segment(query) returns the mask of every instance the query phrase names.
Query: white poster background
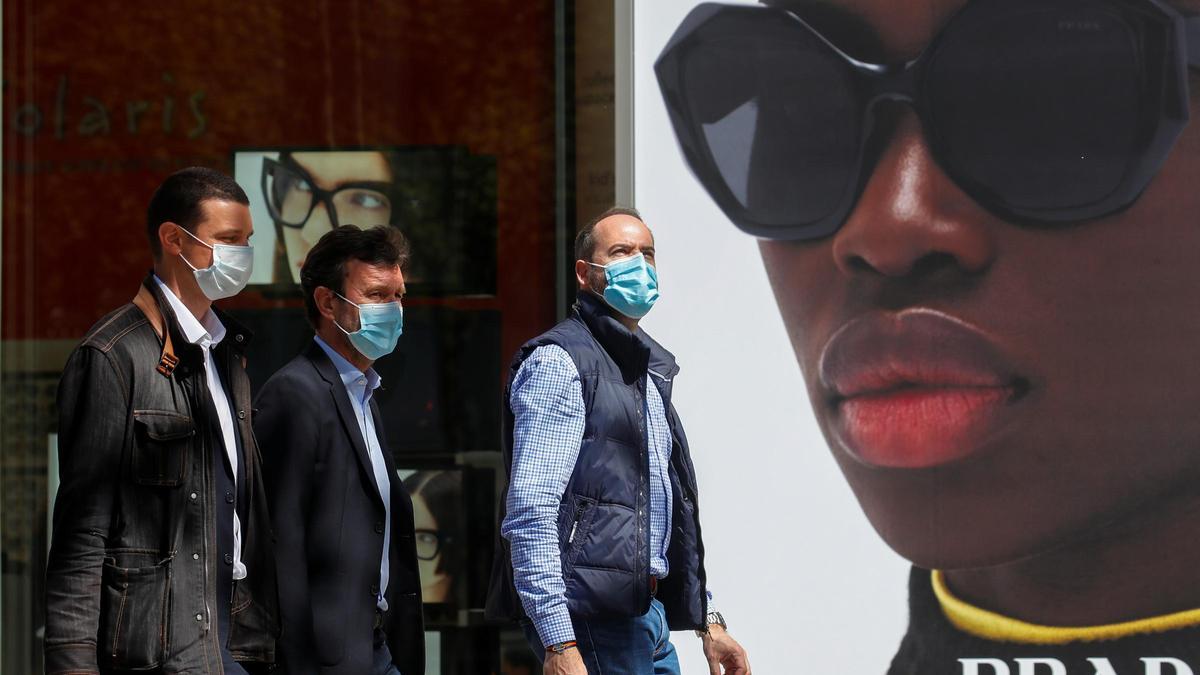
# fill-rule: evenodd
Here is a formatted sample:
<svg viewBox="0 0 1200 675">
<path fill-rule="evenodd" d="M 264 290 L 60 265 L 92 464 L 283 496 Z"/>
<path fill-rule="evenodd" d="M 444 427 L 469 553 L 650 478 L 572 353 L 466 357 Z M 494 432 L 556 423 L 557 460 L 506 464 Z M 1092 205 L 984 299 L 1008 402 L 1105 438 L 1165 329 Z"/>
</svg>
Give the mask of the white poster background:
<svg viewBox="0 0 1200 675">
<path fill-rule="evenodd" d="M 249 284 L 268 284 L 272 282 L 275 251 L 276 233 L 273 221 L 270 217 L 261 181 L 263 158 L 278 159 L 279 152 L 244 152 L 235 152 L 234 165 L 234 178 L 247 194 L 255 233 L 249 242 L 254 248 L 253 270 Z"/>
<path fill-rule="evenodd" d="M 693 177 L 679 153 L 653 72 L 653 62 L 689 10 L 697 4 L 694 0 L 639 0 L 634 3 L 634 202 L 655 234 L 661 298 L 642 326 L 677 356 L 681 369 L 673 396 L 688 435 L 699 480 L 699 498 L 710 588 L 734 635 L 748 651 L 756 674 L 884 674 L 902 636 L 907 618 L 907 563 L 886 547 L 872 529 L 842 477 L 813 418 L 800 373 L 752 237 L 737 232 Z M 698 641 L 690 632 L 672 634 L 686 675 L 708 673 Z"/>
</svg>

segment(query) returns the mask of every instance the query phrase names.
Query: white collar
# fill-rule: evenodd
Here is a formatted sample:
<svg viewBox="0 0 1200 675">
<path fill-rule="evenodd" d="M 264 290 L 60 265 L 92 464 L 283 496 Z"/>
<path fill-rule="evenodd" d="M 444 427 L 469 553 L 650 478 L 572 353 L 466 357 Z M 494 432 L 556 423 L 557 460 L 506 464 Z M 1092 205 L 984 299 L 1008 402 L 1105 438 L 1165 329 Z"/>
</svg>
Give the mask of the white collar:
<svg viewBox="0 0 1200 675">
<path fill-rule="evenodd" d="M 153 277 L 175 314 L 180 329 L 187 341 L 205 348 L 217 345 L 223 340 L 226 334 L 226 328 L 210 308 L 199 321 L 192 313 L 161 279 L 155 273 Z"/>
</svg>

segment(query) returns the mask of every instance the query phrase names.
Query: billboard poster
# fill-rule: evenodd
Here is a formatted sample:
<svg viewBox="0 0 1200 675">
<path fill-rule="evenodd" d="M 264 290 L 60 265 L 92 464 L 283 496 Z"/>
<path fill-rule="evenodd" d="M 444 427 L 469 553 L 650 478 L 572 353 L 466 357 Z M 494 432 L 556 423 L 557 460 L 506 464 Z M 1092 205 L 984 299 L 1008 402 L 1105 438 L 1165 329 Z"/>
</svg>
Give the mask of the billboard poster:
<svg viewBox="0 0 1200 675">
<path fill-rule="evenodd" d="M 677 2 L 637 6 L 636 203 L 655 232 L 663 299 L 644 325 L 680 359 L 674 400 L 688 426 L 701 484 L 711 585 L 731 626 L 761 671 L 971 675 L 1186 674 L 1200 673 L 1200 453 L 1197 275 L 1200 129 L 1196 122 L 1200 33 L 1195 3 L 1146 1 L 813 2 L 772 0 L 726 5 Z"/>
</svg>

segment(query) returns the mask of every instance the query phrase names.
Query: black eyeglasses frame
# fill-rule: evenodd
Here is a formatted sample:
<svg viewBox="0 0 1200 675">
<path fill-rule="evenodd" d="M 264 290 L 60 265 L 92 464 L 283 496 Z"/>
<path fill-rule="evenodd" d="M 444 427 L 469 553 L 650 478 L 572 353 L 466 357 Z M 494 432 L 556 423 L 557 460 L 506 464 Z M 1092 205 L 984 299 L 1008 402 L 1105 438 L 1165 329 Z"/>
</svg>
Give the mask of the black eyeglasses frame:
<svg viewBox="0 0 1200 675">
<path fill-rule="evenodd" d="M 302 230 L 318 204 L 325 204 L 332 228 L 340 225 L 333 199 L 338 192 L 356 189 L 364 189 L 379 192 L 388 199 L 391 212 L 390 221 L 396 221 L 396 213 L 399 200 L 399 193 L 394 183 L 374 181 L 362 181 L 348 182 L 338 185 L 334 190 L 326 190 L 318 187 L 309 172 L 288 157 L 281 161 L 263 156 L 260 181 L 262 193 L 270 216 L 279 226 Z M 274 197 L 269 188 L 269 181 L 277 171 L 286 171 L 297 174 L 305 180 L 312 190 L 312 199 L 304 219 L 298 224 L 286 222 L 280 213 Z M 365 224 L 353 223 L 360 226 Z M 389 226 L 396 222 L 389 222 Z"/>
</svg>

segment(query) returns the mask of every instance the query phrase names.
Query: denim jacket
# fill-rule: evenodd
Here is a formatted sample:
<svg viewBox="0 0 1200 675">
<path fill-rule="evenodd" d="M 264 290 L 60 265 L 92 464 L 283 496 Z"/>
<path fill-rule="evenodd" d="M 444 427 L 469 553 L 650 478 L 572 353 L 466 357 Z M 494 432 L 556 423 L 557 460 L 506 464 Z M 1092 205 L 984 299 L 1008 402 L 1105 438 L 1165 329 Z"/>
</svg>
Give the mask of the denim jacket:
<svg viewBox="0 0 1200 675">
<path fill-rule="evenodd" d="M 199 673 L 222 673 L 217 634 L 215 500 L 212 454 L 222 449 L 204 403 L 206 394 L 202 351 L 183 338 L 171 309 L 149 276 L 143 284 L 151 291 L 172 338 L 179 361 L 172 374 L 156 371 L 163 343 L 143 312 L 130 303 L 101 318 L 70 356 L 58 389 L 60 486 L 54 510 L 52 543 L 47 566 L 45 668 L 47 675 L 130 670 Z M 244 353 L 250 334 L 230 318 L 218 313 L 229 332 L 213 353 L 216 366 L 225 370 L 244 452 L 247 503 L 242 556 L 250 575 L 234 585 L 228 648 L 238 661 L 273 664 L 279 625 L 271 533 L 258 450 L 251 429 L 250 384 L 244 369 Z"/>
</svg>

